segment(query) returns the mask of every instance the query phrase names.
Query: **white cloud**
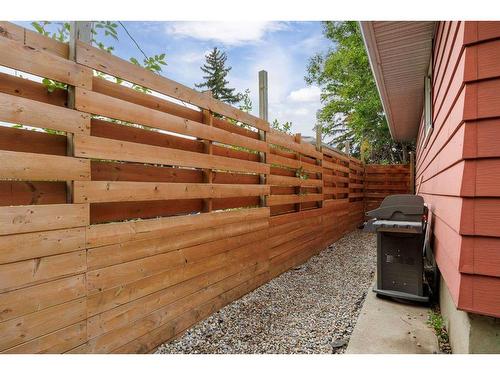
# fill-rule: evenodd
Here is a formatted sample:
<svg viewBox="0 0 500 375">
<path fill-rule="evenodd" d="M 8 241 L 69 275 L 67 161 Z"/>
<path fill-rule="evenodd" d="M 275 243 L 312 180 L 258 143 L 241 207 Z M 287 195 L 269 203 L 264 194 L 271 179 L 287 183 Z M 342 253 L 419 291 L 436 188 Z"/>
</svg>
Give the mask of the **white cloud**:
<svg viewBox="0 0 500 375">
<path fill-rule="evenodd" d="M 288 96 L 288 99 L 294 102 L 306 103 L 309 102 L 318 102 L 320 99 L 321 89 L 316 86 L 311 86 L 292 91 Z"/>
<path fill-rule="evenodd" d="M 259 21 L 245 22 L 215 22 L 211 21 L 189 22 L 173 22 L 168 24 L 166 30 L 168 34 L 181 37 L 189 37 L 202 40 L 213 40 L 228 45 L 237 45 L 245 43 L 259 42 L 267 32 L 282 30 L 287 27 L 284 23 L 278 22 Z"/>
<path fill-rule="evenodd" d="M 187 63 L 200 63 L 205 61 L 205 57 L 210 51 L 206 50 L 208 51 L 190 51 L 183 54 L 179 56 L 179 60 L 182 62 Z"/>
</svg>

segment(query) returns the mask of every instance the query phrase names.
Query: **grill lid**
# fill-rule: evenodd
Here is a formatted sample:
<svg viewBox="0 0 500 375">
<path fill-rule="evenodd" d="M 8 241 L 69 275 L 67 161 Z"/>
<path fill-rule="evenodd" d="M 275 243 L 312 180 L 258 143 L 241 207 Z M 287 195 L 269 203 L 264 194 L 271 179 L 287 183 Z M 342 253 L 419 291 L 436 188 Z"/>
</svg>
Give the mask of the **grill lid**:
<svg viewBox="0 0 500 375">
<path fill-rule="evenodd" d="M 420 196 L 409 194 L 401 194 L 397 195 L 392 195 L 385 197 L 382 203 L 378 209 L 372 210 L 367 212 L 367 216 L 381 220 L 410 221 L 420 222 L 425 211 L 424 201 L 422 197 Z"/>
</svg>

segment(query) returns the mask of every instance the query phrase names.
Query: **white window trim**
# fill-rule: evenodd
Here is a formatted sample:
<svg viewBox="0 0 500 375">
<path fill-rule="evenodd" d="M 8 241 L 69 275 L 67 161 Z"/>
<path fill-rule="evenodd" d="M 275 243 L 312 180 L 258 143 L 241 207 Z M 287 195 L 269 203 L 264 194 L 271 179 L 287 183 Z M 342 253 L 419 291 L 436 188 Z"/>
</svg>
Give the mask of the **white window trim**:
<svg viewBox="0 0 500 375">
<path fill-rule="evenodd" d="M 432 116 L 433 118 L 432 103 L 432 57 L 429 66 L 428 72 L 424 79 L 424 148 L 429 138 L 432 133 L 434 126 Z"/>
</svg>

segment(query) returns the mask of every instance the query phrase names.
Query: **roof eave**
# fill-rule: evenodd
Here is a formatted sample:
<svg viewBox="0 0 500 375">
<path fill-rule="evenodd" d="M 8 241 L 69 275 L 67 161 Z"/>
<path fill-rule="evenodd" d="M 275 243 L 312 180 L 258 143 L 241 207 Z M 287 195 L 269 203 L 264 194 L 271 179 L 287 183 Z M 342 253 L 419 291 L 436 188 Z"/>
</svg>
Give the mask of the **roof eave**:
<svg viewBox="0 0 500 375">
<path fill-rule="evenodd" d="M 367 51 L 370 64 L 375 80 L 377 88 L 388 124 L 391 137 L 396 140 L 398 139 L 392 118 L 392 114 L 388 105 L 389 100 L 385 85 L 381 67 L 380 58 L 378 54 L 378 50 L 376 47 L 376 41 L 373 26 L 371 21 L 359 21 L 361 31 L 365 46 Z"/>
</svg>

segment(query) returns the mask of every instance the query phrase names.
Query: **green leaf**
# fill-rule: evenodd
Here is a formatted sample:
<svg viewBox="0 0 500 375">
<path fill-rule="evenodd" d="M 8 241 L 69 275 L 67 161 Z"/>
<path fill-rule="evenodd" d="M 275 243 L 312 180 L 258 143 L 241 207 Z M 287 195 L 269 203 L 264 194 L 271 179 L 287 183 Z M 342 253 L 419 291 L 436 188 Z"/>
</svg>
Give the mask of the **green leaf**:
<svg viewBox="0 0 500 375">
<path fill-rule="evenodd" d="M 38 33 L 43 34 L 44 34 L 44 30 L 42 26 L 37 22 L 32 22 L 31 24 L 35 29 Z"/>
</svg>

